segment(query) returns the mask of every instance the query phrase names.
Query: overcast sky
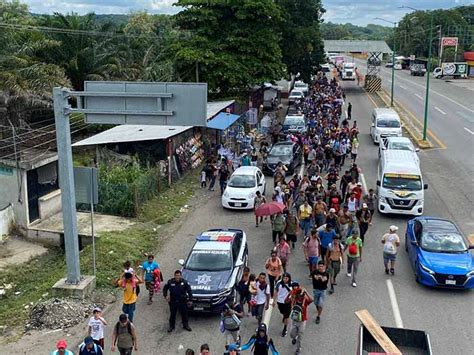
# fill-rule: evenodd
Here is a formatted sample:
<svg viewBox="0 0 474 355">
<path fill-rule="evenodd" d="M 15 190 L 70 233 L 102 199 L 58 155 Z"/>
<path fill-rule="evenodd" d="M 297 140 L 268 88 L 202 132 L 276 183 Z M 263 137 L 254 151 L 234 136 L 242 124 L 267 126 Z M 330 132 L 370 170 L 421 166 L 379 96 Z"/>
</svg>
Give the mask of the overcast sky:
<svg viewBox="0 0 474 355">
<path fill-rule="evenodd" d="M 462 5 L 469 5 L 474 4 L 474 0 L 358 0 L 323 0 L 324 7 L 326 8 L 325 21 L 329 21 L 337 23 L 351 23 L 361 25 L 365 25 L 369 23 L 374 23 L 385 24 L 381 21 L 374 20 L 375 17 L 381 17 L 390 21 L 397 21 L 407 12 L 412 11 L 407 9 L 398 9 L 399 6 L 407 5 L 421 9 L 428 9 L 449 8 Z M 38 13 L 49 13 L 58 12 L 65 13 L 73 11 L 82 14 L 90 12 L 94 12 L 98 14 L 127 14 L 134 11 L 145 10 L 151 13 L 160 13 L 173 14 L 180 10 L 172 5 L 175 0 L 21 0 L 27 3 L 30 7 L 31 12 Z"/>
</svg>

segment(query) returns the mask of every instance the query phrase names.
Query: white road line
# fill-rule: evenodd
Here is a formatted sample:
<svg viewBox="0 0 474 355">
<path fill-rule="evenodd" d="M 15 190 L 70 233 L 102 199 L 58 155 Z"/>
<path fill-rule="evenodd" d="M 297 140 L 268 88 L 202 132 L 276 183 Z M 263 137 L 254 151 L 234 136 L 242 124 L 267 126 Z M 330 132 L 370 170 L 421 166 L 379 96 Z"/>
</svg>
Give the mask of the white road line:
<svg viewBox="0 0 474 355">
<path fill-rule="evenodd" d="M 472 135 L 474 135 L 474 132 L 467 128 L 468 127 L 463 127 L 464 129 L 465 130 L 471 134 Z"/>
<path fill-rule="evenodd" d="M 446 115 L 448 114 L 446 113 L 437 107 L 435 105 L 434 109 L 441 113 L 441 114 Z"/>
<path fill-rule="evenodd" d="M 301 166 L 300 168 L 299 175 L 302 177 L 304 173 L 305 166 L 304 162 L 304 158 L 302 158 Z"/>
<path fill-rule="evenodd" d="M 366 193 L 368 192 L 366 182 L 365 177 L 363 173 L 361 173 L 360 176 L 363 188 L 363 189 Z"/>
<path fill-rule="evenodd" d="M 404 328 L 403 323 L 402 321 L 400 312 L 396 297 L 395 291 L 391 280 L 387 279 L 386 281 L 388 289 L 390 299 L 393 312 L 396 326 L 399 328 Z"/>
<path fill-rule="evenodd" d="M 407 88 L 401 85 L 399 85 L 400 88 L 406 90 Z"/>
<path fill-rule="evenodd" d="M 269 328 L 272 313 L 274 306 L 274 300 L 275 299 L 271 298 L 269 304 L 269 309 L 264 311 L 264 315 L 262 321 L 267 327 L 267 331 Z"/>
<path fill-rule="evenodd" d="M 418 94 L 415 94 L 416 97 L 422 100 L 425 99 L 423 97 Z"/>
</svg>

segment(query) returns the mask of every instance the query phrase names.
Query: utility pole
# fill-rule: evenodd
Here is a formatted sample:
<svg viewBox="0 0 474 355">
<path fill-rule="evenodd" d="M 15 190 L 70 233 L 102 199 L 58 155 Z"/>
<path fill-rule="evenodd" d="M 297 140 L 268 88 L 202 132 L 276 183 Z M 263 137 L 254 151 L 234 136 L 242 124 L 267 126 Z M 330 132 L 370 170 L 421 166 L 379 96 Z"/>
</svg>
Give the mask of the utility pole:
<svg viewBox="0 0 474 355">
<path fill-rule="evenodd" d="M 442 59 L 443 46 L 442 45 L 442 28 L 440 24 L 439 26 L 439 40 L 438 57 L 438 67 L 441 67 Z"/>
<path fill-rule="evenodd" d="M 395 49 L 396 43 L 395 32 L 397 24 L 397 22 L 394 22 L 390 21 L 380 18 L 376 18 L 374 19 L 379 20 L 387 22 L 393 24 L 393 39 L 392 56 L 392 60 L 391 81 L 391 89 L 390 102 L 390 106 L 393 107 L 394 105 L 394 87 L 395 71 L 394 67 L 395 61 Z"/>
</svg>

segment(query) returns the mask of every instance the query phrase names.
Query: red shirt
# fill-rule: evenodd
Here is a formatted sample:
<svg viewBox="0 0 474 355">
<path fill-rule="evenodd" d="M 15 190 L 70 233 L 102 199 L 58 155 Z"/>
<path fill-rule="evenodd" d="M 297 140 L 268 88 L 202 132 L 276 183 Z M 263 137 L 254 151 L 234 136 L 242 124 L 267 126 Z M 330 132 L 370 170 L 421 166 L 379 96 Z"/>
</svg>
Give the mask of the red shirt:
<svg viewBox="0 0 474 355">
<path fill-rule="evenodd" d="M 311 303 L 308 296 L 306 295 L 304 296 L 302 302 L 300 296 L 298 300 L 296 297 L 297 293 L 298 295 L 299 290 L 292 290 L 289 295 L 288 297 L 290 297 L 292 306 L 297 303 L 301 304 L 302 308 L 302 321 L 306 321 L 308 319 L 307 312 L 307 308 Z"/>
</svg>

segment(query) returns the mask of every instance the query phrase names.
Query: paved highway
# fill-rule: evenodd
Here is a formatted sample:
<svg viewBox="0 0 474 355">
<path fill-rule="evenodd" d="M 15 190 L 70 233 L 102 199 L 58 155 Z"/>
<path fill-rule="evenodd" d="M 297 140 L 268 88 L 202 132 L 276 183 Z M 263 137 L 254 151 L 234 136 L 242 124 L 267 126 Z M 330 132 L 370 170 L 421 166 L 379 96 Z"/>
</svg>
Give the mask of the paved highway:
<svg viewBox="0 0 474 355">
<path fill-rule="evenodd" d="M 385 217 L 377 214 L 366 238 L 366 245 L 358 279 L 358 288 L 352 288 L 345 274 L 341 275 L 334 295 L 328 295 L 320 325 L 315 324 L 315 306 L 310 306 L 310 318 L 304 338 L 303 354 L 355 354 L 359 322 L 352 312 L 366 307 L 381 324 L 389 326 L 402 325 L 407 328 L 427 330 L 430 335 L 435 354 L 472 354 L 472 323 L 474 318 L 473 297 L 472 292 L 430 289 L 417 285 L 403 247 L 403 239 L 407 218 L 398 216 Z M 248 235 L 251 271 L 255 273 L 265 270 L 263 264 L 272 247 L 270 226 L 268 221 L 258 228 L 254 226 L 253 214 L 248 212 L 235 212 L 222 209 L 218 192 L 212 193 L 201 189 L 197 194 L 192 208 L 181 225 L 163 245 L 157 257 L 167 279 L 178 266 L 177 261 L 187 255 L 196 234 L 209 228 L 220 227 L 235 227 L 244 229 Z M 136 325 L 138 329 L 140 354 L 183 354 L 187 347 L 197 350 L 202 343 L 209 343 L 213 354 L 221 354 L 225 338 L 219 331 L 219 317 L 192 317 L 190 323 L 193 330 L 190 334 L 179 327 L 173 334 L 167 334 L 168 307 L 160 295 L 152 306 L 146 305 L 146 295 L 142 294 L 137 304 Z M 461 211 L 452 188 L 457 175 L 432 156 L 433 152 L 422 152 L 420 156 L 426 179 L 430 187 L 426 195 L 426 214 L 456 219 L 466 231 L 470 227 L 457 218 Z M 375 186 L 377 159 L 377 149 L 368 136 L 369 118 L 373 105 L 366 93 L 353 82 L 344 82 L 348 99 L 353 105 L 353 116 L 358 120 L 361 130 L 360 165 L 368 188 Z M 380 239 L 391 224 L 399 225 L 402 244 L 395 276 L 387 277 L 384 272 Z M 270 333 L 281 355 L 292 354 L 293 347 L 289 337 L 281 338 L 281 318 L 276 308 L 271 315 Z M 307 269 L 299 243 L 290 260 L 289 271 L 311 291 L 311 286 L 307 277 Z M 256 328 L 256 319 L 246 318 L 243 322 L 243 337 L 246 341 Z M 112 325 L 119 313 L 119 305 L 114 313 L 106 315 Z M 445 176 L 446 184 L 441 184 L 437 174 Z M 110 345 L 110 332 L 112 327 L 108 327 L 106 342 Z M 446 194 L 438 192 L 444 189 L 448 189 Z M 267 187 L 267 198 L 272 190 Z M 271 180 L 267 180 L 268 187 L 272 186 Z M 394 294 L 388 291 L 393 285 Z M 467 208 L 472 209 L 472 202 Z"/>
<path fill-rule="evenodd" d="M 423 152 L 425 159 L 429 163 L 423 165 L 423 173 L 431 178 L 435 184 L 431 186 L 443 200 L 451 200 L 456 203 L 445 206 L 451 217 L 457 221 L 465 233 L 474 233 L 474 215 L 473 211 L 474 201 L 473 195 L 474 189 L 474 155 L 472 154 L 474 145 L 474 87 L 474 81 L 465 79 L 449 80 L 431 79 L 430 84 L 430 93 L 428 127 L 441 142 L 444 147 Z M 424 115 L 424 104 L 426 77 L 420 77 L 410 76 L 409 70 L 395 70 L 395 82 L 394 99 L 412 113 L 409 118 L 413 120 L 418 120 L 421 128 Z M 391 82 L 391 69 L 382 67 L 381 72 L 383 88 L 390 94 Z M 355 58 L 357 65 L 365 75 L 366 62 Z"/>
</svg>

